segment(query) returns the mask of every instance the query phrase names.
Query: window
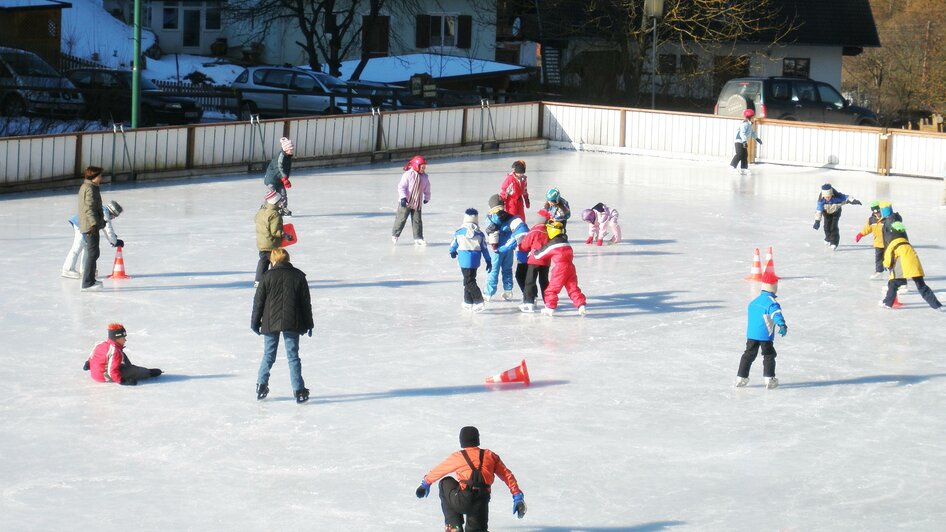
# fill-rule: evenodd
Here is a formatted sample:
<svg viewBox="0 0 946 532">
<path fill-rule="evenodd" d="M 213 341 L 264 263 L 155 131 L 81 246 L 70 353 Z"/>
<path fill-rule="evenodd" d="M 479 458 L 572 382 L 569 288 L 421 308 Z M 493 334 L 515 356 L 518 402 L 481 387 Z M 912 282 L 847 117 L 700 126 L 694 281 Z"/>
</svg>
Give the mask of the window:
<svg viewBox="0 0 946 532">
<path fill-rule="evenodd" d="M 247 82 L 249 78 L 249 71 L 245 69 L 241 72 L 241 73 L 235 80 L 235 82 L 240 83 L 247 83 Z"/>
<path fill-rule="evenodd" d="M 806 82 L 794 82 L 793 84 L 794 94 L 792 100 L 797 101 L 810 103 L 817 102 L 816 89 L 814 83 L 805 81 Z"/>
<path fill-rule="evenodd" d="M 463 49 L 471 49 L 472 39 L 472 16 L 466 15 L 416 15 L 415 48 L 436 48 L 453 47 Z"/>
<path fill-rule="evenodd" d="M 262 69 L 256 70 L 253 74 L 253 83 L 258 85 L 263 84 L 263 80 L 268 70 Z"/>
<path fill-rule="evenodd" d="M 164 7 L 162 11 L 163 15 L 162 29 L 167 30 L 175 30 L 179 29 L 179 7 Z"/>
<path fill-rule="evenodd" d="M 810 73 L 810 58 L 783 58 L 783 76 L 787 77 L 808 78 Z"/>
<path fill-rule="evenodd" d="M 818 91 L 821 101 L 832 105 L 839 109 L 843 108 L 845 105 L 845 99 L 832 87 L 830 85 L 819 83 L 817 86 Z"/>
<path fill-rule="evenodd" d="M 432 15 L 430 18 L 430 47 L 455 47 L 456 41 L 457 17 L 449 15 Z"/>
<path fill-rule="evenodd" d="M 699 56 L 694 54 L 681 55 L 681 68 L 684 74 L 695 74 L 699 72 Z"/>
<path fill-rule="evenodd" d="M 288 70 L 268 70 L 263 80 L 263 85 L 281 88 L 289 88 L 290 82 L 293 72 Z"/>
<path fill-rule="evenodd" d="M 791 90 L 789 82 L 783 81 L 772 81 L 771 92 L 769 97 L 774 100 L 778 100 L 787 101 L 791 99 Z"/>
<path fill-rule="evenodd" d="M 205 16 L 205 30 L 219 30 L 222 28 L 221 21 L 221 10 L 219 4 L 211 4 L 206 7 Z"/>
<path fill-rule="evenodd" d="M 676 74 L 676 55 L 672 54 L 662 54 L 658 56 L 658 73 L 663 74 Z"/>
<path fill-rule="evenodd" d="M 316 81 L 310 76 L 302 74 L 296 74 L 296 75 L 292 82 L 291 87 L 292 89 L 303 92 L 313 92 L 316 87 Z"/>
</svg>

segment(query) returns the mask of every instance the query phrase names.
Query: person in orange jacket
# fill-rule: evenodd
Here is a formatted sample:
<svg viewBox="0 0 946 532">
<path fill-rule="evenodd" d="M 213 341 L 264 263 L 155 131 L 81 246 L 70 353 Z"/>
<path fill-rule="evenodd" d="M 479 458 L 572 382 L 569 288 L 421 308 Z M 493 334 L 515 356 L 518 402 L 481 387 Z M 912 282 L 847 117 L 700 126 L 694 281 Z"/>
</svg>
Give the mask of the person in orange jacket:
<svg viewBox="0 0 946 532">
<path fill-rule="evenodd" d="M 486 532 L 488 528 L 488 506 L 491 495 L 491 486 L 497 476 L 506 484 L 513 496 L 513 513 L 522 519 L 526 512 L 524 497 L 513 474 L 508 469 L 497 454 L 488 449 L 480 448 L 479 431 L 475 426 L 462 427 L 459 436 L 461 450 L 453 453 L 440 464 L 429 471 L 415 491 L 418 499 L 428 497 L 431 484 L 439 480 L 441 505 L 444 516 L 446 532 L 464 532 L 464 515 L 466 515 L 466 525 L 465 532 Z M 456 479 L 448 475 L 456 473 Z"/>
</svg>

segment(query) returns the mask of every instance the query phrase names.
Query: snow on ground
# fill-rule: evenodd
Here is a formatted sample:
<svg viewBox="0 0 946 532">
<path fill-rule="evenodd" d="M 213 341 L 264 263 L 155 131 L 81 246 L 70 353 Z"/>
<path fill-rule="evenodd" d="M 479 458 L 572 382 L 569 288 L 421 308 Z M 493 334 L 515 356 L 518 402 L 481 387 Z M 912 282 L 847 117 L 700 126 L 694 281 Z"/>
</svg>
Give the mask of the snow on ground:
<svg viewBox="0 0 946 532">
<path fill-rule="evenodd" d="M 62 50 L 69 54 L 92 60 L 93 54 L 99 55 L 97 61 L 111 68 L 130 69 L 134 55 L 133 27 L 117 19 L 107 12 L 102 5 L 102 0 L 70 0 L 72 7 L 62 10 Z M 153 32 L 143 28 L 141 34 L 141 51 L 146 50 L 156 42 Z"/>
<path fill-rule="evenodd" d="M 424 212 L 426 248 L 389 243 L 401 163 L 331 169 L 294 169 L 290 201 L 300 241 L 290 248 L 293 263 L 308 274 L 316 322 L 315 336 L 302 339 L 303 372 L 313 399 L 302 407 L 292 402 L 284 354 L 280 350 L 267 401 L 256 402 L 254 388 L 262 341 L 248 329 L 255 258 L 253 219 L 263 191 L 260 174 L 150 183 L 106 185 L 102 195 L 126 207 L 114 226 L 125 242 L 126 281 L 107 281 L 102 293 L 79 293 L 77 281 L 59 278 L 60 264 L 73 238 L 66 220 L 76 209 L 75 189 L 0 196 L 0 239 L 7 242 L 0 266 L 9 273 L 0 302 L 5 400 L 0 408 L 0 510 L 6 530 L 378 530 L 410 531 L 442 529 L 436 486 L 424 501 L 412 495 L 425 472 L 457 448 L 459 427 L 478 425 L 484 446 L 495 449 L 519 479 L 530 511 L 521 522 L 511 515 L 511 497 L 501 483 L 494 485 L 490 530 L 546 532 L 582 531 L 939 530 L 946 519 L 946 419 L 940 414 L 946 393 L 946 315 L 929 309 L 913 289 L 902 298 L 906 308 L 892 312 L 877 307 L 883 282 L 871 281 L 873 253 L 868 240 L 852 243 L 868 214 L 867 206 L 843 208 L 841 248 L 831 253 L 811 226 L 818 189 L 826 181 L 865 202 L 887 197 L 902 215 L 938 298 L 946 299 L 946 211 L 939 208 L 940 181 L 763 165 L 750 178 L 728 174 L 725 164 L 561 151 L 538 153 L 430 160 L 433 199 Z M 576 214 L 569 225 L 581 287 L 588 296 L 589 315 L 580 319 L 566 297 L 558 317 L 519 314 L 513 303 L 497 302 L 477 316 L 461 310 L 461 275 L 446 248 L 466 206 L 485 207 L 514 158 L 526 158 L 534 209 L 548 186 L 558 186 Z M 734 390 L 732 383 L 744 342 L 746 305 L 759 289 L 746 281 L 754 248 L 772 246 L 789 335 L 777 339 L 779 389 L 761 387 L 761 359 L 753 366 L 750 387 Z M 121 320 L 129 330 L 128 354 L 136 363 L 164 368 L 166 375 L 133 388 L 93 383 L 80 367 L 110 320 Z M 577 213 L 600 200 L 619 209 L 626 242 L 602 248 L 587 246 Z M 483 378 L 515 366 L 526 358 L 533 386 L 490 389 Z M 113 252 L 105 245 L 99 271 L 110 271 Z"/>
<path fill-rule="evenodd" d="M 414 73 L 427 73 L 436 78 L 447 78 L 466 75 L 510 71 L 521 71 L 525 67 L 467 57 L 432 54 L 407 54 L 398 56 L 371 58 L 359 78 L 363 81 L 390 83 L 406 83 Z M 342 61 L 341 67 L 342 79 L 349 79 L 361 60 Z"/>
<path fill-rule="evenodd" d="M 204 56 L 185 54 L 165 54 L 159 59 L 148 58 L 146 63 L 147 67 L 143 72 L 144 76 L 151 80 L 174 81 L 186 81 L 186 76 L 194 72 L 200 72 L 212 79 L 209 84 L 228 86 L 245 68 L 220 59 Z"/>
</svg>

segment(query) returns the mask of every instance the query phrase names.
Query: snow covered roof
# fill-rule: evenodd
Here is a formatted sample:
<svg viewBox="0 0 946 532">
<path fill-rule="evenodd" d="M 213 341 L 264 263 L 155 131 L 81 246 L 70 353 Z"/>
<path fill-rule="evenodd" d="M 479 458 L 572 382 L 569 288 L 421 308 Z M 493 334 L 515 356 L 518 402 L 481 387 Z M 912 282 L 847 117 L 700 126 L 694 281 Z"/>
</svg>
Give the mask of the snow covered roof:
<svg viewBox="0 0 946 532">
<path fill-rule="evenodd" d="M 55 0 L 0 0 L 0 10 L 9 9 L 36 7 L 69 8 L 73 6 L 70 2 Z"/>
<path fill-rule="evenodd" d="M 436 79 L 459 78 L 497 74 L 517 74 L 529 71 L 528 67 L 466 57 L 429 54 L 409 54 L 405 55 L 371 58 L 359 78 L 363 81 L 394 83 L 407 83 L 413 74 L 427 73 Z M 350 79 L 360 60 L 343 61 L 340 68 L 343 79 Z"/>
</svg>

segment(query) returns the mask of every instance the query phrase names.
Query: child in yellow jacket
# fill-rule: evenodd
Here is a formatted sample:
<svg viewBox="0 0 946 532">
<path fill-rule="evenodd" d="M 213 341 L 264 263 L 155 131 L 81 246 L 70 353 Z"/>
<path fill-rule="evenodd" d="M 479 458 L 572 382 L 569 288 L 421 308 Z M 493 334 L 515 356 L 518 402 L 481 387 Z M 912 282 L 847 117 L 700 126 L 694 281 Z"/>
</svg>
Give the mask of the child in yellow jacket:
<svg viewBox="0 0 946 532">
<path fill-rule="evenodd" d="M 875 272 L 870 279 L 881 279 L 884 269 L 883 265 L 885 248 L 883 238 L 883 217 L 881 213 L 879 201 L 875 201 L 870 204 L 871 214 L 861 231 L 855 235 L 855 241 L 859 242 L 861 238 L 869 235 L 873 235 L 873 245 L 875 253 Z"/>
<path fill-rule="evenodd" d="M 905 228 L 902 222 L 894 222 L 891 226 L 893 238 L 885 250 L 883 265 L 891 271 L 886 297 L 880 304 L 887 308 L 893 308 L 898 288 L 906 285 L 908 279 L 913 279 L 918 291 L 926 302 L 935 310 L 943 310 L 943 306 L 938 300 L 933 292 L 924 282 L 924 272 L 916 251 L 907 239 Z"/>
</svg>

